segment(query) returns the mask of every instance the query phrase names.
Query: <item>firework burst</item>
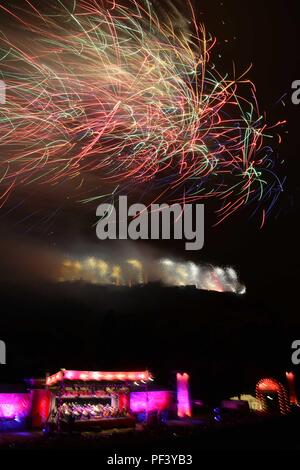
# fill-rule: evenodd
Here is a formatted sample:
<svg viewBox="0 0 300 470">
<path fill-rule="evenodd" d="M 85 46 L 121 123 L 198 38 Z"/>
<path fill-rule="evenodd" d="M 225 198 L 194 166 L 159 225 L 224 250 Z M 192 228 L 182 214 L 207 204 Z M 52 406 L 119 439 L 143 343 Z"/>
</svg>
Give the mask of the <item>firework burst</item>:
<svg viewBox="0 0 300 470">
<path fill-rule="evenodd" d="M 21 28 L 13 37 L 3 30 L 1 41 L 1 72 L 7 88 L 7 103 L 0 107 L 0 142 L 2 155 L 0 165 L 1 203 L 5 202 L 13 188 L 25 185 L 56 185 L 68 182 L 68 196 L 88 203 L 104 195 L 100 192 L 90 193 L 89 174 L 98 180 L 100 185 L 113 184 L 121 192 L 140 185 L 144 193 L 148 187 L 153 199 L 191 202 L 212 199 L 219 201 L 218 220 L 223 220 L 241 207 L 252 202 L 263 210 L 263 220 L 283 188 L 273 169 L 272 152 L 265 142 L 269 131 L 255 99 L 254 86 L 243 76 L 231 79 L 218 73 L 211 59 L 215 42 L 197 22 L 191 4 L 186 18 L 173 8 L 168 15 L 158 15 L 147 1 L 130 0 L 127 6 L 109 0 L 104 7 L 94 0 L 74 2 L 54 1 L 48 12 L 39 11 L 34 2 L 26 0 L 26 11 L 1 7 Z"/>
<path fill-rule="evenodd" d="M 167 258 L 152 260 L 144 263 L 138 259 L 119 259 L 119 265 L 107 260 L 91 257 L 92 258 L 74 259 L 65 259 L 60 266 L 58 280 L 61 282 L 69 282 L 80 281 L 102 285 L 108 285 L 113 284 L 118 286 L 123 285 L 131 286 L 145 284 L 149 281 L 159 281 L 168 286 L 176 286 L 180 287 L 193 286 L 198 289 L 211 291 L 224 292 L 229 292 L 237 294 L 245 294 L 246 288 L 240 281 L 236 272 L 232 267 L 221 267 L 204 264 L 196 264 L 192 262 L 179 262 L 175 260 Z"/>
</svg>

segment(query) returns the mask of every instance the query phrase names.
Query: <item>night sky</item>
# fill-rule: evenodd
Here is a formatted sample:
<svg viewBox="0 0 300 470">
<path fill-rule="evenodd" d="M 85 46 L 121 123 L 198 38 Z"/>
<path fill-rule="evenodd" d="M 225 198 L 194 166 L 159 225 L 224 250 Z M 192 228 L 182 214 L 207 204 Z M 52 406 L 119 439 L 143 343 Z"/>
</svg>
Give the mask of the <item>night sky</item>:
<svg viewBox="0 0 300 470">
<path fill-rule="evenodd" d="M 300 107 L 291 103 L 291 83 L 299 78 L 299 69 L 297 0 L 287 2 L 274 0 L 271 6 L 258 0 L 243 2 L 234 0 L 196 2 L 195 10 L 198 18 L 217 39 L 214 53 L 220 72 L 233 72 L 233 62 L 240 73 L 253 64 L 247 75 L 255 84 L 260 109 L 266 112 L 267 122 L 288 121 L 280 130 L 284 142 L 273 147 L 280 163 L 278 174 L 285 179 L 284 191 L 265 225 L 260 229 L 260 217 L 252 216 L 251 207 L 240 211 L 215 228 L 214 202 L 205 204 L 205 248 L 198 252 L 184 252 L 184 242 L 134 242 L 137 251 L 170 258 L 233 266 L 247 287 L 246 298 L 220 301 L 219 295 L 177 298 L 159 288 L 155 295 L 156 302 L 146 308 L 144 303 L 149 301 L 137 292 L 127 293 L 120 304 L 108 299 L 104 308 L 85 290 L 80 298 L 47 285 L 47 273 L 51 272 L 56 257 L 95 255 L 100 252 L 123 253 L 133 248 L 119 241 L 103 243 L 97 240 L 95 232 L 95 205 L 84 205 L 61 198 L 59 190 L 40 192 L 29 187 L 15 191 L 0 210 L 1 267 L 0 272 L 3 307 L 0 317 L 0 338 L 7 341 L 8 363 L 4 370 L 11 376 L 39 373 L 72 364 L 87 368 L 98 365 L 118 368 L 118 362 L 129 369 L 135 360 L 134 351 L 140 350 L 138 364 L 159 369 L 159 356 L 163 353 L 165 360 L 162 369 L 187 368 L 211 375 L 212 384 L 223 380 L 224 392 L 234 392 L 239 387 L 251 387 L 252 381 L 262 373 L 282 374 L 289 365 L 290 343 L 299 336 L 298 293 L 300 263 L 299 252 L 299 130 Z M 137 315 L 139 326 L 135 336 L 129 334 L 127 343 L 122 336 L 120 327 L 130 330 L 126 321 L 119 323 L 122 307 L 126 315 Z M 93 326 L 81 333 L 81 311 L 91 320 L 101 310 L 97 336 Z M 205 346 L 197 348 L 197 335 L 193 331 L 191 339 L 194 345 L 185 352 L 173 354 L 178 344 L 188 345 L 189 331 L 198 329 Z M 181 343 L 182 314 L 178 305 L 185 311 L 190 326 L 185 330 L 186 339 Z M 157 329 L 149 325 L 153 316 L 163 317 L 164 312 L 167 320 L 155 323 Z M 18 281 L 13 291 L 7 291 L 7 281 Z M 230 364 L 231 360 L 236 361 L 237 380 Z M 1 5 L 6 6 L 19 3 L 0 1 Z M 172 352 L 165 346 L 169 335 Z M 8 16 L 2 10 L 1 23 Z M 227 377 L 219 375 L 221 370 L 227 371 Z M 235 334 L 234 347 L 231 343 L 231 334 Z M 205 316 L 211 310 L 211 323 Z M 220 352 L 211 357 L 211 350 Z M 134 294 L 137 300 L 131 304 Z M 74 347 L 75 335 L 78 346 Z M 119 359 L 127 355 L 128 360 Z"/>
</svg>

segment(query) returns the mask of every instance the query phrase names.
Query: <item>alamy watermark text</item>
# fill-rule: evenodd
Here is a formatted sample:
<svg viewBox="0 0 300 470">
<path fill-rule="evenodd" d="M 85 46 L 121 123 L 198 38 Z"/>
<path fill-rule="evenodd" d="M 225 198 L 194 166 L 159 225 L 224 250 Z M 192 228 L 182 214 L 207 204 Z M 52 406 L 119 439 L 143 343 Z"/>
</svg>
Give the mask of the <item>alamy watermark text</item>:
<svg viewBox="0 0 300 470">
<path fill-rule="evenodd" d="M 0 340 L 0 365 L 5 365 L 6 363 L 6 345 L 4 341 Z"/>
<path fill-rule="evenodd" d="M 118 207 L 108 203 L 103 203 L 97 207 L 96 214 L 100 219 L 97 224 L 96 229 L 97 236 L 100 240 L 104 240 L 108 239 L 113 240 L 117 239 L 146 240 L 168 240 L 173 239 L 186 241 L 185 246 L 186 250 L 199 250 L 203 248 L 204 244 L 204 204 L 198 204 L 194 205 L 190 204 L 175 204 L 171 205 L 163 204 L 151 204 L 149 207 L 139 203 L 128 206 L 127 201 L 127 196 L 119 196 Z"/>
</svg>

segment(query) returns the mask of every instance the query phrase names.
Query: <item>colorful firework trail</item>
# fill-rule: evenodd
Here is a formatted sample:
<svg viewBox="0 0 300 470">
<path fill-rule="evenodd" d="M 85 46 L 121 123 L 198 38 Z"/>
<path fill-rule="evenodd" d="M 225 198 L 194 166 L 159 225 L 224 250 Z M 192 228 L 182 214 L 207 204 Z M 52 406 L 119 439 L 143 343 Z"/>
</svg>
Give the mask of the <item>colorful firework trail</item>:
<svg viewBox="0 0 300 470">
<path fill-rule="evenodd" d="M 22 9 L 0 6 L 14 23 L 14 33 L 3 31 L 1 39 L 1 74 L 7 88 L 7 103 L 0 108 L 1 182 L 1 203 L 5 202 L 13 188 L 27 185 L 50 186 L 69 183 L 66 196 L 88 203 L 104 196 L 100 189 L 91 195 L 90 174 L 99 181 L 98 188 L 111 183 L 121 192 L 140 186 L 142 192 L 151 192 L 152 200 L 200 201 L 219 200 L 218 221 L 223 220 L 242 206 L 255 202 L 254 209 L 261 208 L 264 220 L 282 190 L 282 185 L 273 170 L 272 151 L 264 142 L 269 131 L 255 99 L 254 86 L 244 77 L 231 79 L 218 73 L 211 59 L 215 42 L 197 22 L 190 2 L 187 18 L 170 6 L 170 14 L 157 14 L 147 0 L 131 0 L 124 5 L 111 1 L 100 3 L 95 0 L 73 2 L 54 0 L 47 12 L 37 10 L 37 2 L 26 0 Z"/>
</svg>

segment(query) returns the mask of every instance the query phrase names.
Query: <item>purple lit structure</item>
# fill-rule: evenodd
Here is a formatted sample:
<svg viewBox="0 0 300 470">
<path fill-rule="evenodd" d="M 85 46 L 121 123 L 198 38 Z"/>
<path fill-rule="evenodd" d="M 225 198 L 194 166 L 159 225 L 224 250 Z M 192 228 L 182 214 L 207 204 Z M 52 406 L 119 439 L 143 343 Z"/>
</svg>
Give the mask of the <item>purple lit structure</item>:
<svg viewBox="0 0 300 470">
<path fill-rule="evenodd" d="M 142 392 L 132 392 L 130 395 L 130 408 L 131 412 L 136 413 L 147 412 L 160 411 L 164 411 L 170 409 L 172 402 L 172 392 L 168 391 L 144 391 Z"/>
<path fill-rule="evenodd" d="M 185 373 L 183 374 L 177 373 L 177 409 L 178 417 L 191 417 L 192 413 L 191 412 L 191 404 L 189 390 L 189 375 Z"/>
<path fill-rule="evenodd" d="M 125 417 L 135 422 L 139 415 L 144 414 L 146 418 L 156 412 L 158 417 L 169 413 L 176 413 L 176 395 L 177 397 L 177 416 L 182 417 L 191 417 L 191 409 L 188 384 L 189 378 L 188 374 L 177 374 L 177 392 L 162 390 L 155 390 L 152 383 L 150 389 L 148 383 L 154 381 L 149 371 L 121 372 L 102 372 L 67 370 L 63 369 L 55 374 L 44 379 L 32 379 L 27 382 L 27 386 L 19 393 L 16 389 L 0 391 L 0 430 L 35 428 L 40 429 L 53 423 L 56 430 L 61 427 L 56 425 L 61 421 L 68 422 L 71 418 L 83 428 L 83 421 L 90 425 L 92 421 L 105 425 L 104 421 L 116 420 L 116 423 L 123 422 Z"/>
</svg>

